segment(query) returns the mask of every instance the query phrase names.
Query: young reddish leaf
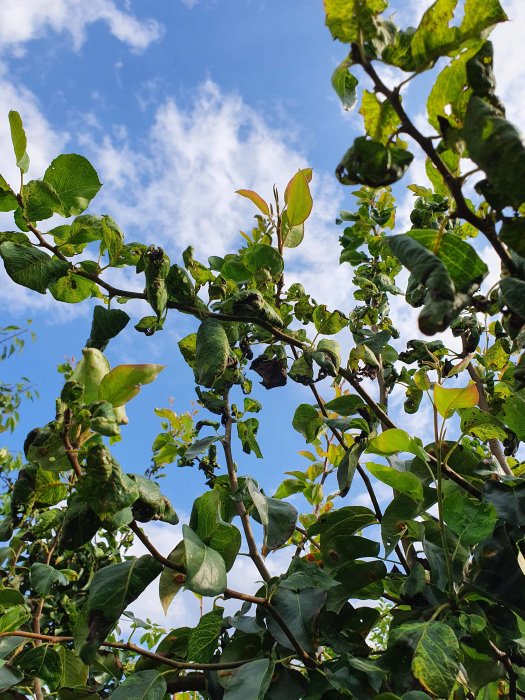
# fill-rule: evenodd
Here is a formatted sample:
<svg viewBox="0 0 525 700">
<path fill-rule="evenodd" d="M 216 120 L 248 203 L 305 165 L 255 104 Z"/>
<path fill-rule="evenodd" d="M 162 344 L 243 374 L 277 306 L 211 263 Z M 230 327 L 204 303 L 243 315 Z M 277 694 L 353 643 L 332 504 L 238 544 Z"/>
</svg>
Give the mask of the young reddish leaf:
<svg viewBox="0 0 525 700">
<path fill-rule="evenodd" d="M 268 205 L 265 200 L 262 199 L 262 197 L 252 190 L 241 189 L 236 191 L 236 193 L 250 200 L 258 207 L 260 211 L 267 216 L 270 216 L 270 211 Z"/>
</svg>

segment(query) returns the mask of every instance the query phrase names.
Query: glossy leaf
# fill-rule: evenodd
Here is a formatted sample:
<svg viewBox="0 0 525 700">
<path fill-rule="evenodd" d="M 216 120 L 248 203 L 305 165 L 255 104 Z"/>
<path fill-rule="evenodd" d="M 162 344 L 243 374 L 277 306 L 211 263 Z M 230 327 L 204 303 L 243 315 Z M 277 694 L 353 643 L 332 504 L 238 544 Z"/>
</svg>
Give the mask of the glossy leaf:
<svg viewBox="0 0 525 700">
<path fill-rule="evenodd" d="M 223 592 L 226 587 L 226 570 L 224 560 L 220 554 L 203 543 L 190 527 L 183 525 L 183 532 L 187 573 L 185 585 L 189 590 L 204 596 L 214 596 Z"/>
<path fill-rule="evenodd" d="M 268 497 L 258 489 L 253 480 L 249 479 L 247 483 L 248 492 L 252 500 L 258 515 L 258 520 L 263 524 L 264 534 L 263 551 L 266 555 L 267 552 L 278 548 L 285 544 L 294 532 L 298 514 L 296 508 L 289 503 L 275 498 Z"/>
<path fill-rule="evenodd" d="M 44 181 L 52 186 L 60 201 L 60 208 L 56 210 L 65 217 L 81 214 L 86 209 L 90 202 L 100 189 L 101 185 L 95 170 L 85 157 L 75 154 L 63 154 L 54 159 L 44 174 Z"/>
<path fill-rule="evenodd" d="M 404 472 L 385 465 L 367 462 L 366 465 L 371 474 L 379 480 L 395 489 L 396 491 L 407 494 L 416 500 L 422 500 L 423 496 L 423 491 L 421 482 L 415 475 L 409 472 Z"/>
<path fill-rule="evenodd" d="M 285 201 L 287 205 L 286 212 L 287 222 L 290 227 L 298 226 L 304 223 L 311 213 L 313 202 L 309 186 L 312 176 L 312 171 L 309 167 L 298 171 L 292 178 L 285 189 Z"/>
<path fill-rule="evenodd" d="M 443 516 L 446 523 L 457 536 L 463 545 L 474 545 L 490 536 L 498 520 L 498 513 L 495 507 L 489 503 L 480 503 L 457 491 L 443 499 Z"/>
<path fill-rule="evenodd" d="M 248 199 L 254 203 L 265 216 L 270 216 L 270 211 L 267 203 L 256 192 L 249 190 L 244 189 L 236 190 L 236 193 Z"/>
<path fill-rule="evenodd" d="M 11 110 L 8 115 L 10 127 L 12 144 L 14 149 L 17 167 L 24 173 L 27 173 L 29 166 L 29 157 L 26 150 L 27 146 L 27 139 L 20 114 L 16 110 Z"/>
<path fill-rule="evenodd" d="M 331 78 L 332 86 L 340 99 L 345 110 L 352 110 L 357 101 L 357 95 L 356 88 L 358 84 L 358 80 L 354 76 L 349 70 L 350 62 L 346 58 L 334 71 Z"/>
<path fill-rule="evenodd" d="M 479 394 L 476 386 L 473 382 L 462 388 L 446 388 L 437 383 L 434 386 L 434 402 L 438 411 L 443 418 L 450 418 L 457 409 L 468 408 L 476 406 L 479 400 Z"/>
<path fill-rule="evenodd" d="M 247 663 L 236 669 L 219 673 L 219 679 L 221 684 L 225 689 L 224 696 L 224 700 L 256 700 L 263 700 L 271 682 L 276 662 L 272 659 L 264 658 Z"/>
<path fill-rule="evenodd" d="M 138 394 L 142 386 L 150 383 L 155 380 L 159 373 L 164 369 L 163 365 L 150 364 L 138 365 L 120 365 L 114 368 L 103 377 L 100 383 L 99 389 L 98 398 L 109 402 L 115 407 L 123 406 Z"/>
</svg>

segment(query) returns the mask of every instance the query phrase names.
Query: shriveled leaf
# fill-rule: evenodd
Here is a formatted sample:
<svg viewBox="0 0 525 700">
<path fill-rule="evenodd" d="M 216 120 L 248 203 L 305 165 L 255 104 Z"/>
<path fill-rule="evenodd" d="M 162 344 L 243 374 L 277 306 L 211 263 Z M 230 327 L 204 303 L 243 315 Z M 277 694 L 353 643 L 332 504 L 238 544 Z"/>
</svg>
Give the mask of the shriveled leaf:
<svg viewBox="0 0 525 700">
<path fill-rule="evenodd" d="M 130 318 L 127 313 L 119 309 L 107 309 L 106 307 L 98 305 L 93 309 L 93 319 L 89 338 L 87 342 L 87 347 L 93 347 L 103 351 L 109 341 L 124 329 L 128 323 Z"/>
<path fill-rule="evenodd" d="M 221 377 L 226 369 L 230 352 L 230 348 L 226 332 L 223 325 L 215 319 L 208 318 L 203 321 L 199 327 L 196 338 L 196 351 L 195 358 L 197 378 L 200 384 L 207 387 L 213 387 L 215 381 Z"/>
</svg>

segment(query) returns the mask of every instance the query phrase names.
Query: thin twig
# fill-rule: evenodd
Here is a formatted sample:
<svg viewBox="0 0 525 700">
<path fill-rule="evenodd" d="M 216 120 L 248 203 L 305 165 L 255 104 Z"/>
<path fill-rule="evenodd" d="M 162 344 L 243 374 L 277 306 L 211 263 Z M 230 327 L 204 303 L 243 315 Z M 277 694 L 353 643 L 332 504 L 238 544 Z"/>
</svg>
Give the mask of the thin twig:
<svg viewBox="0 0 525 700">
<path fill-rule="evenodd" d="M 251 526 L 248 514 L 242 500 L 235 500 L 236 509 L 241 521 L 251 558 L 264 581 L 269 581 L 271 576 L 259 552 Z M 227 391 L 225 395 L 224 419 L 225 433 L 222 443 L 227 467 L 231 490 L 233 494 L 237 494 L 239 487 L 231 447 L 233 418 L 230 410 Z"/>
<path fill-rule="evenodd" d="M 72 417 L 72 412 L 70 408 L 67 408 L 64 413 L 64 422 L 63 426 L 62 437 L 68 460 L 75 473 L 79 479 L 82 475 L 81 468 L 78 459 L 78 451 L 72 446 L 69 435 L 69 431 L 71 427 Z"/>
<path fill-rule="evenodd" d="M 490 414 L 490 410 L 488 404 L 484 388 L 483 382 L 474 365 L 471 362 L 466 369 L 477 387 L 479 398 L 478 404 L 480 409 L 484 412 Z M 513 473 L 507 462 L 500 440 L 493 438 L 488 441 L 492 453 L 500 465 L 505 474 L 513 477 Z"/>
<path fill-rule="evenodd" d="M 405 111 L 403 107 L 398 89 L 391 90 L 386 86 L 377 73 L 360 46 L 355 45 L 360 54 L 359 61 L 367 74 L 372 79 L 376 91 L 384 95 L 399 117 L 403 131 L 414 139 L 434 165 L 443 178 L 455 202 L 456 207 L 455 216 L 461 218 L 474 226 L 484 234 L 508 270 L 512 275 L 519 276 L 517 268 L 512 258 L 499 239 L 496 232 L 494 224 L 490 219 L 477 216 L 469 207 L 462 190 L 462 178 L 453 176 L 435 149 L 431 139 L 425 136 L 418 130 Z"/>
<path fill-rule="evenodd" d="M 250 663 L 253 659 L 220 663 L 194 663 L 178 661 L 142 648 L 134 644 L 126 642 L 108 642 L 104 641 L 100 646 L 122 650 L 129 651 L 151 659 L 159 663 L 170 666 L 177 669 L 200 670 L 223 670 L 237 668 L 247 663 Z M 40 634 L 18 630 L 8 632 L 0 633 L 0 638 L 12 636 L 31 639 L 41 643 L 46 642 L 55 644 L 73 642 L 75 637 L 69 636 L 56 636 Z"/>
</svg>

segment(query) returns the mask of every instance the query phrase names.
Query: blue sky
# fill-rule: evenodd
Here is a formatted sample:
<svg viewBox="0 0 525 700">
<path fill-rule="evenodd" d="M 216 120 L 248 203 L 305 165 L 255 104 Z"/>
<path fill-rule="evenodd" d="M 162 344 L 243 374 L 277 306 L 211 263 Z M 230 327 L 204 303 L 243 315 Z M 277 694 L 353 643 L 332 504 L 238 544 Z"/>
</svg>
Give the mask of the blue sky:
<svg viewBox="0 0 525 700">
<path fill-rule="evenodd" d="M 314 208 L 303 247 L 290 252 L 288 280 L 299 279 L 318 301 L 345 311 L 353 305 L 350 267 L 337 268 L 339 231 L 333 222 L 340 208 L 352 207 L 351 194 L 336 182 L 332 170 L 361 127 L 358 113 L 344 114 L 330 85 L 330 74 L 346 53 L 344 47 L 332 41 L 325 27 L 321 0 L 155 0 L 145 1 L 89 0 L 4 0 L 0 5 L 0 172 L 13 182 L 17 180 L 8 133 L 7 112 L 17 108 L 26 123 L 32 178 L 41 176 L 53 157 L 64 151 L 85 154 L 97 169 L 104 186 L 90 210 L 113 215 L 130 240 L 160 243 L 177 263 L 183 249 L 192 243 L 201 259 L 226 252 L 239 243 L 238 230 L 251 226 L 252 207 L 234 194 L 235 189 L 252 188 L 269 197 L 274 181 L 281 190 L 298 167 L 314 167 Z M 42 399 L 23 408 L 22 428 L 13 438 L 2 436 L 3 441 L 18 449 L 27 430 L 51 420 L 61 380 L 52 368 L 66 357 L 79 357 L 91 323 L 91 304 L 59 305 L 51 298 L 16 286 L 2 273 L 0 289 L 0 325 L 32 319 L 38 341 L 1 369 L 12 377 L 30 375 Z M 149 465 L 151 443 L 160 425 L 152 406 L 166 406 L 171 396 L 177 411 L 187 410 L 195 397 L 191 372 L 182 361 L 175 343 L 194 328 L 186 317 L 171 314 L 165 332 L 149 339 L 129 328 L 110 344 L 107 354 L 111 362 L 160 362 L 168 366 L 160 378 L 129 405 L 130 424 L 115 452 L 127 471 L 141 471 Z M 256 391 L 264 406 L 260 434 L 264 463 L 238 453 L 240 473 L 254 473 L 269 491 L 278 485 L 283 471 L 302 467 L 296 453 L 305 445 L 290 427 L 294 406 L 312 398 L 305 388 L 290 384 L 285 390 Z M 495 30 L 496 66 L 500 93 L 507 102 L 510 119 L 518 119 L 525 105 L 525 69 L 520 53 L 525 4 L 518 0 L 501 2 L 514 22 Z M 178 509 L 187 512 L 202 483 L 193 471 L 172 469 L 162 485 Z M 414 23 L 430 2 L 423 0 L 396 2 L 399 22 Z M 405 93 L 405 104 L 420 124 L 424 111 L 423 79 Z M 414 315 L 399 302 L 393 311 L 400 327 L 413 338 Z M 122 286 L 139 289 L 136 276 L 116 271 L 112 279 Z M 410 203 L 401 189 L 399 233 L 407 219 Z M 422 181 L 423 163 L 417 158 L 405 182 Z M 144 305 L 129 303 L 125 308 L 136 320 L 148 312 Z M 7 230 L 14 225 L 1 214 L 0 225 Z M 356 483 L 353 498 L 363 498 Z"/>
</svg>

